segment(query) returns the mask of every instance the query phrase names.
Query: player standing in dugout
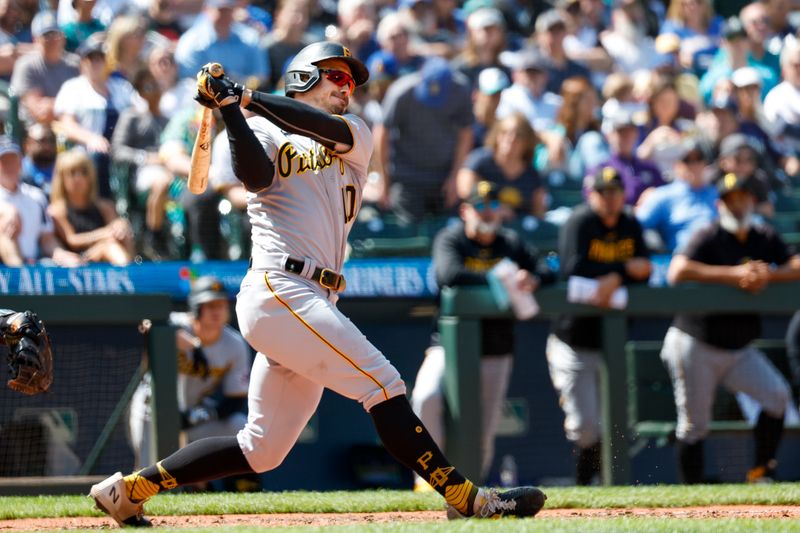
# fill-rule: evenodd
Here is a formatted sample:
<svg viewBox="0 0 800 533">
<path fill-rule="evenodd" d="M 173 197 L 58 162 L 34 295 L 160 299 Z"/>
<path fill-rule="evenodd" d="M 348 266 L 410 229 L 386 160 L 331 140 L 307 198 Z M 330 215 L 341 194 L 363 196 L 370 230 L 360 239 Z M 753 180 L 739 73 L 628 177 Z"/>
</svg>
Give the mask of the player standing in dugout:
<svg viewBox="0 0 800 533">
<path fill-rule="evenodd" d="M 150 521 L 143 517 L 143 503 L 162 490 L 227 476 L 272 470 L 281 464 L 316 409 L 325 387 L 361 403 L 372 418 L 382 443 L 397 460 L 424 478 L 447 500 L 449 517 L 534 516 L 547 498 L 535 487 L 523 487 L 501 492 L 477 487 L 449 462 L 410 407 L 404 381 L 382 353 L 336 308 L 337 295 L 346 285 L 340 273 L 344 261 L 347 236 L 358 212 L 373 146 L 372 134 L 363 120 L 354 114 L 345 114 L 354 88 L 368 81 L 368 69 L 341 44 L 320 41 L 303 48 L 288 65 L 284 80 L 287 98 L 249 90 L 223 76 L 211 77 L 208 64 L 198 74 L 198 102 L 207 107 L 219 108 L 226 125 L 235 174 L 248 190 L 248 211 L 252 225 L 252 258 L 237 299 L 237 315 L 242 334 L 258 353 L 252 368 L 248 396 L 248 423 L 236 436 L 201 439 L 147 468 L 124 477 L 118 472 L 90 489 L 97 506 L 121 525 L 148 526 Z M 259 115 L 245 121 L 240 106 Z"/>
</svg>

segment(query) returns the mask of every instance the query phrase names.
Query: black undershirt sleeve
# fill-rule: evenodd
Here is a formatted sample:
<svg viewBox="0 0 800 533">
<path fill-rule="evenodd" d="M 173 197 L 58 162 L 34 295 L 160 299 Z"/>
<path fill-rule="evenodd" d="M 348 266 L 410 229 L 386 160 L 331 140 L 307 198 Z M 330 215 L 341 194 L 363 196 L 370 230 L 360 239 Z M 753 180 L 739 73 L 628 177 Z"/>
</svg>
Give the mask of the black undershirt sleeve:
<svg viewBox="0 0 800 533">
<path fill-rule="evenodd" d="M 282 129 L 291 133 L 306 136 L 331 149 L 338 143 L 353 146 L 354 140 L 350 129 L 345 121 L 292 98 L 253 91 L 251 101 L 245 108 L 250 111 L 266 118 Z"/>
<path fill-rule="evenodd" d="M 231 105 L 219 108 L 226 126 L 232 160 L 232 166 L 237 179 L 243 183 L 247 190 L 255 192 L 268 187 L 272 182 L 274 174 L 274 165 L 267 155 L 261 143 L 255 135 L 237 105 Z"/>
</svg>

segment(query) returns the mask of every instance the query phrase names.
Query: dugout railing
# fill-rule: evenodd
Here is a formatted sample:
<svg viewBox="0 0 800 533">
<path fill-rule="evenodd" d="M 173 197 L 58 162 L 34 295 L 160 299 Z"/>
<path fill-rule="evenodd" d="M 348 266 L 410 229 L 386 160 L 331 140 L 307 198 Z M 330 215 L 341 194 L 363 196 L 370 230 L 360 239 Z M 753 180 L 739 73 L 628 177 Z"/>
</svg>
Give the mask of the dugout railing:
<svg viewBox="0 0 800 533">
<path fill-rule="evenodd" d="M 68 396 L 82 393 L 89 404 L 101 402 L 92 399 L 92 393 L 114 370 L 100 364 L 115 347 L 116 341 L 140 344 L 127 347 L 124 359 L 131 360 L 130 354 L 140 355 L 146 349 L 147 358 L 136 357 L 128 363 L 133 369 L 114 378 L 122 385 L 112 391 L 118 396 L 103 412 L 111 413 L 92 423 L 91 441 L 84 446 L 79 458 L 80 464 L 73 476 L 32 475 L 0 476 L 0 495 L 42 493 L 67 493 L 84 491 L 93 477 L 107 475 L 97 461 L 111 444 L 112 433 L 118 440 L 132 394 L 146 369 L 153 373 L 153 415 L 155 423 L 155 452 L 162 457 L 177 450 L 180 423 L 175 388 L 177 369 L 175 354 L 175 328 L 167 323 L 173 304 L 168 295 L 30 295 L 3 296 L 0 307 L 18 310 L 30 309 L 37 313 L 51 332 L 55 364 L 54 383 L 49 392 L 29 398 L 4 389 L 3 409 L 17 411 L 54 408 L 64 405 Z M 77 371 L 72 368 L 69 375 L 60 374 L 67 357 L 82 360 L 83 364 Z M 103 335 L 104 328 L 109 331 L 102 343 L 103 353 L 93 353 L 93 334 Z M 152 324 L 148 334 L 142 338 L 137 331 L 142 319 L 149 319 Z M 127 332 L 126 339 L 116 338 L 121 331 Z"/>
<path fill-rule="evenodd" d="M 542 288 L 535 293 L 541 310 L 535 320 L 548 320 L 560 313 L 588 316 L 601 316 L 603 323 L 603 351 L 605 363 L 601 376 L 603 484 L 622 485 L 631 483 L 631 448 L 636 434 L 629 421 L 629 382 L 626 348 L 629 318 L 667 318 L 679 312 L 755 312 L 764 315 L 789 315 L 798 309 L 800 300 L 800 283 L 776 283 L 757 295 L 720 285 L 685 284 L 674 287 L 629 286 L 629 301 L 625 310 L 606 310 L 587 305 L 566 302 L 566 286 Z M 481 441 L 479 368 L 481 339 L 480 321 L 485 318 L 511 317 L 509 310 L 498 307 L 488 288 L 482 287 L 442 288 L 439 328 L 441 342 L 445 350 L 446 366 L 445 381 L 447 448 L 448 456 L 469 476 L 477 477 L 480 471 L 480 448 L 473 444 Z"/>
</svg>

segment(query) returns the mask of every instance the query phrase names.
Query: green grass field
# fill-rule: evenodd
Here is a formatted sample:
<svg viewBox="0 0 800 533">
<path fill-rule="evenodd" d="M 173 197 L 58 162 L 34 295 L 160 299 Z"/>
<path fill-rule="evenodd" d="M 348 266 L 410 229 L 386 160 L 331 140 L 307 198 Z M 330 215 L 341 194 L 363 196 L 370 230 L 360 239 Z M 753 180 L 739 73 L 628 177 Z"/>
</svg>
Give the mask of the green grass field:
<svg viewBox="0 0 800 533">
<path fill-rule="evenodd" d="M 147 504 L 147 515 L 188 515 L 286 513 L 335 513 L 440 510 L 444 507 L 441 498 L 435 494 L 416 494 L 409 491 L 361 491 L 357 492 L 296 492 L 241 494 L 170 494 L 157 497 Z M 548 498 L 546 509 L 677 507 L 721 505 L 772 505 L 791 506 L 800 505 L 800 482 L 767 485 L 660 486 L 579 488 L 545 488 Z M 692 519 L 651 517 L 575 518 L 549 518 L 531 520 L 469 521 L 427 523 L 399 523 L 328 527 L 336 532 L 410 532 L 414 531 L 451 532 L 514 531 L 527 532 L 594 531 L 652 531 L 656 532 L 711 531 L 799 531 L 800 524 L 790 520 L 738 519 Z M 40 497 L 0 497 L 0 520 L 27 518 L 101 516 L 89 498 L 81 496 L 46 496 Z M 319 531 L 318 527 L 272 528 L 268 531 Z M 256 531 L 251 527 L 230 527 L 225 529 L 240 531 Z"/>
</svg>

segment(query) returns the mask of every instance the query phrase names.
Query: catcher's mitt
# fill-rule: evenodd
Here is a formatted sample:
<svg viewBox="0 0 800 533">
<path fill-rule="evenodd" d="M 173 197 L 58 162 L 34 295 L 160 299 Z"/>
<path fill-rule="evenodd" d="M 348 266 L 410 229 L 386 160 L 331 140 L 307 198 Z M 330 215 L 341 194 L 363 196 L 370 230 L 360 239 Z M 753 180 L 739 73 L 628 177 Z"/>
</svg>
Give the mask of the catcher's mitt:
<svg viewBox="0 0 800 533">
<path fill-rule="evenodd" d="M 47 391 L 53 382 L 53 366 L 51 344 L 43 323 L 34 312 L 26 311 L 22 313 L 17 313 L 8 320 L 9 326 L 5 333 L 5 342 L 8 346 L 8 362 L 11 379 L 6 383 L 10 389 L 26 394 L 32 395 Z"/>
</svg>

